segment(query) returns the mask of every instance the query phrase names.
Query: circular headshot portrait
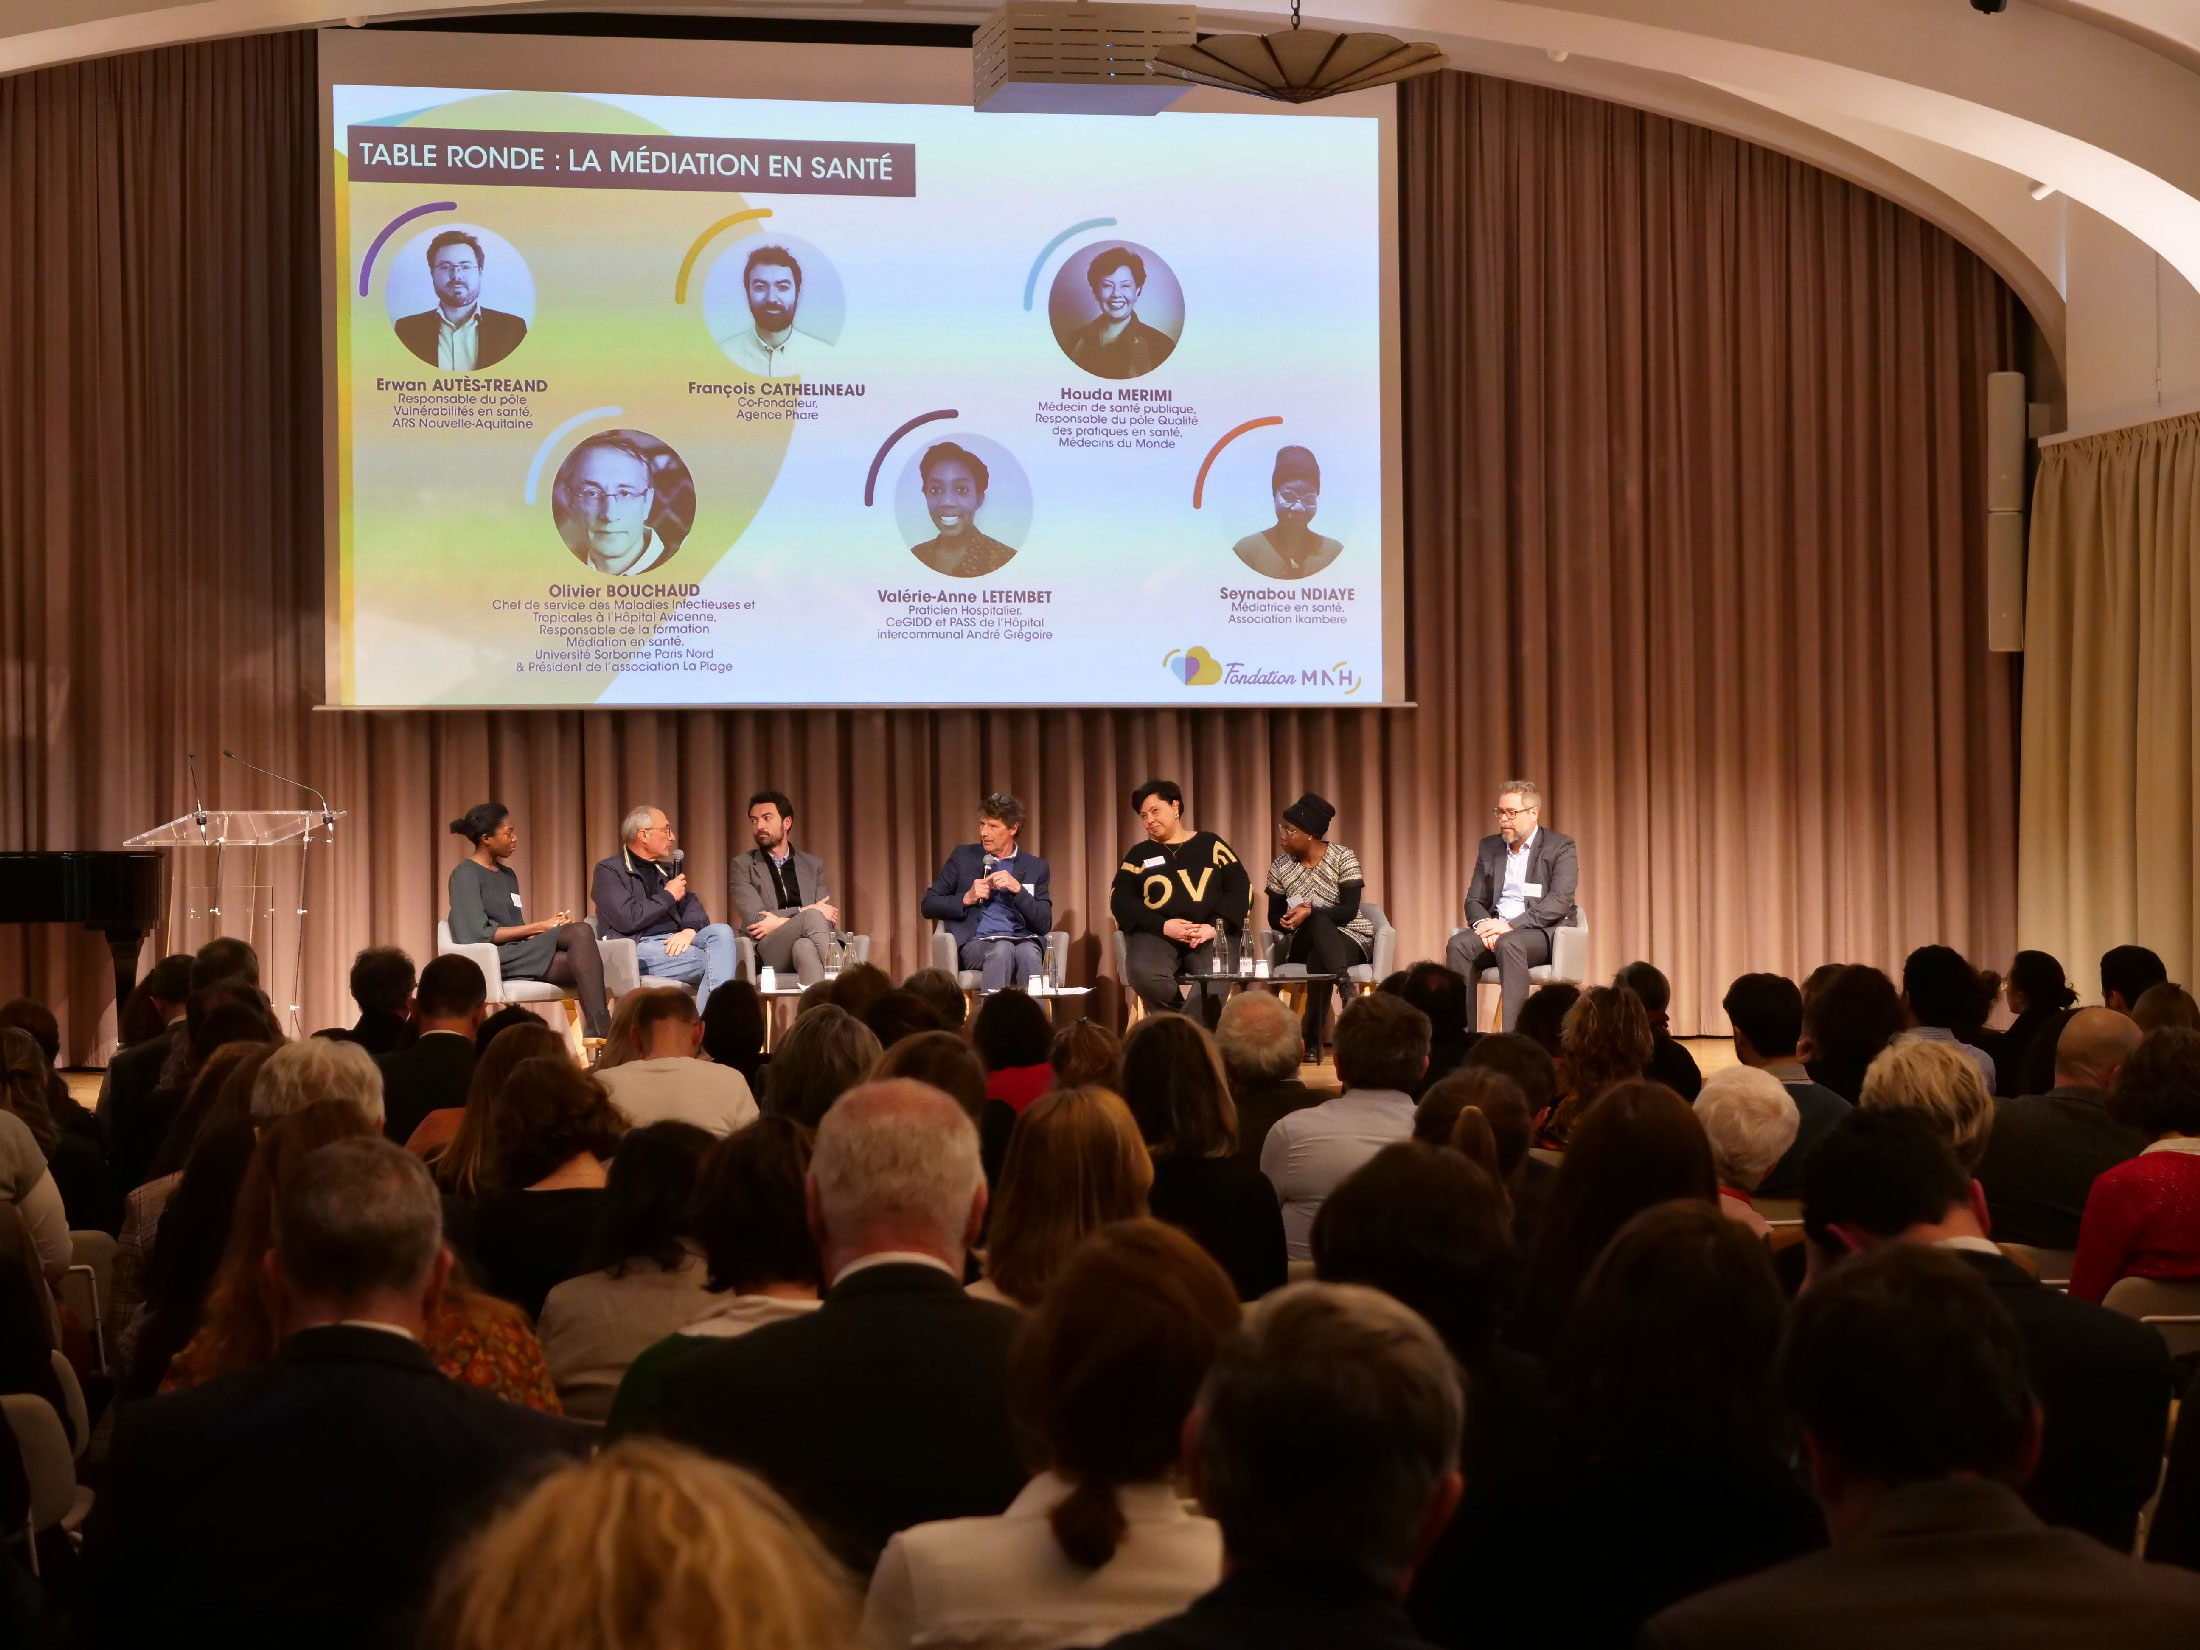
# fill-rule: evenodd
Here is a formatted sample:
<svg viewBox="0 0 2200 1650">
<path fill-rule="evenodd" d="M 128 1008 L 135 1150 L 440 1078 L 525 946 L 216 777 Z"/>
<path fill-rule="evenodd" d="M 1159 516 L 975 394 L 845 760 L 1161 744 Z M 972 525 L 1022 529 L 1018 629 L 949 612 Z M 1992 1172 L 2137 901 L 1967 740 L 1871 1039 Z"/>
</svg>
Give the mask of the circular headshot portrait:
<svg viewBox="0 0 2200 1650">
<path fill-rule="evenodd" d="M 1315 524 L 1321 509 L 1321 473 L 1316 455 L 1304 445 L 1285 445 L 1275 449 L 1267 478 L 1268 503 L 1272 505 L 1274 522 L 1238 539 L 1233 551 L 1246 566 L 1269 579 L 1289 581 L 1304 579 L 1328 567 L 1343 550 L 1342 540 L 1319 533 Z M 1253 476 L 1239 475 L 1227 493 L 1232 508 L 1258 509 L 1253 496 Z"/>
<path fill-rule="evenodd" d="M 419 233 L 391 258 L 385 282 L 385 303 L 395 335 L 416 358 L 438 371 L 465 372 L 489 368 L 505 360 L 525 342 L 535 309 L 535 287 L 527 263 L 506 239 L 474 224 L 443 224 Z"/>
<path fill-rule="evenodd" d="M 975 578 L 995 571 L 1011 560 L 1027 540 L 1033 516 L 1029 478 L 1013 454 L 990 438 L 957 432 L 918 447 L 901 471 L 894 493 L 897 524 L 913 555 L 931 570 L 951 578 Z"/>
<path fill-rule="evenodd" d="M 1136 243 L 1110 240 L 1091 243 L 1070 255 L 1056 275 L 1049 296 L 1049 318 L 1058 344 L 1074 364 L 1097 377 L 1119 380 L 1139 378 L 1157 369 L 1169 358 L 1182 334 L 1185 310 L 1182 290 L 1172 270 L 1155 252 Z"/>
<path fill-rule="evenodd" d="M 758 378 L 799 378 L 827 373 L 846 318 L 845 291 L 836 267 L 817 247 L 799 238 L 780 235 L 740 240 L 721 252 L 709 267 L 703 287 L 702 314 L 714 344 L 740 369 Z"/>
<path fill-rule="evenodd" d="M 571 448 L 560 465 L 552 487 L 552 511 L 557 530 L 572 555 L 596 574 L 633 577 L 660 569 L 679 552 L 692 526 L 697 505 L 691 473 L 679 455 L 656 437 L 640 431 L 620 428 L 588 436 Z"/>
</svg>

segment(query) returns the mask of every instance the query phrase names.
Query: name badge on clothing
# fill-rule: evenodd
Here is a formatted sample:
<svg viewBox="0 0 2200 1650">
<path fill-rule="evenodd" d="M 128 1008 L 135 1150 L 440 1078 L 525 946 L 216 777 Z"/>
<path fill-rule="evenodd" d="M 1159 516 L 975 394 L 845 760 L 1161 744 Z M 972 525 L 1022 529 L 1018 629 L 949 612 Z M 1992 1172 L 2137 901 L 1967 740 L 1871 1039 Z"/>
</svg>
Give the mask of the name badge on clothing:
<svg viewBox="0 0 2200 1650">
<path fill-rule="evenodd" d="M 1146 858 L 1143 862 L 1143 869 L 1153 869 L 1164 865 L 1165 861 L 1163 856 L 1156 855 Z"/>
<path fill-rule="evenodd" d="M 511 895 L 511 901 L 515 908 L 522 908 L 522 903 L 521 896 L 515 893 Z"/>
<path fill-rule="evenodd" d="M 1536 883 L 1522 883 L 1522 889 L 1527 898 L 1533 899 L 1540 898 L 1544 892 L 1544 885 Z"/>
</svg>

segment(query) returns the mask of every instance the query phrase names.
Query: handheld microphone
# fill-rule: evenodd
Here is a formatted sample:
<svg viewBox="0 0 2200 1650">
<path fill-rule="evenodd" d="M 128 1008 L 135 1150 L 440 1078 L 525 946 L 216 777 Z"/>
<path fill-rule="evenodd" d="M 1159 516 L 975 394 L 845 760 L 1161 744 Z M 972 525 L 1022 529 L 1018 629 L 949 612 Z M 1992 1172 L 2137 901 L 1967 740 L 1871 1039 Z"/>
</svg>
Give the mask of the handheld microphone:
<svg viewBox="0 0 2200 1650">
<path fill-rule="evenodd" d="M 982 864 L 983 874 L 990 876 L 996 868 L 996 860 L 993 854 L 988 852 L 983 855 Z"/>
<path fill-rule="evenodd" d="M 222 752 L 223 757 L 236 762 L 250 770 L 314 795 L 319 803 L 323 825 L 332 838 L 335 826 L 335 817 L 324 795 L 315 786 L 273 772 L 241 758 L 233 751 L 225 748 Z"/>
<path fill-rule="evenodd" d="M 209 817 L 204 805 L 195 768 L 195 751 L 187 751 L 187 764 L 194 794 L 194 820 L 203 840 L 206 835 Z"/>
</svg>

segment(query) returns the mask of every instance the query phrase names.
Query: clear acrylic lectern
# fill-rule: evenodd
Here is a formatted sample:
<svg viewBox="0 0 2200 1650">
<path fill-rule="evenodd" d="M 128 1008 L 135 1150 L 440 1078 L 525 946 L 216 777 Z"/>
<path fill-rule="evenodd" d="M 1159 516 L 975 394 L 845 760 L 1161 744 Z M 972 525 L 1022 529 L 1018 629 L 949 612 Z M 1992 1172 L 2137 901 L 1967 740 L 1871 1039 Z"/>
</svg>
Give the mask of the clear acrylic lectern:
<svg viewBox="0 0 2200 1650">
<path fill-rule="evenodd" d="M 261 955 L 263 984 L 281 1014 L 286 1007 L 276 985 L 288 978 L 287 1015 L 293 1035 L 304 1034 L 299 1019 L 308 865 L 312 847 L 332 844 L 341 811 L 211 811 L 189 814 L 127 840 L 123 847 L 172 850 L 166 950 L 193 951 L 217 935 L 242 938 Z"/>
</svg>

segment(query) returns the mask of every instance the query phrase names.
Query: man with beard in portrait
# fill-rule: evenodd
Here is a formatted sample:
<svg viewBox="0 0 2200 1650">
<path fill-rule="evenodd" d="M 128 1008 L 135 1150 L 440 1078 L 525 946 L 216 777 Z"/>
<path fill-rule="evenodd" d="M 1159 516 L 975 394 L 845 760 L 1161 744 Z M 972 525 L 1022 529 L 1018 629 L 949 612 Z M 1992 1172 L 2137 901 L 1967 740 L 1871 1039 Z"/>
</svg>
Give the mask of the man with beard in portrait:
<svg viewBox="0 0 2200 1650">
<path fill-rule="evenodd" d="M 784 247 L 766 245 L 751 251 L 745 263 L 743 288 L 753 324 L 717 341 L 736 366 L 759 378 L 802 378 L 824 346 L 810 335 L 796 331 L 795 323 L 802 293 L 803 274 L 797 258 Z"/>
</svg>

